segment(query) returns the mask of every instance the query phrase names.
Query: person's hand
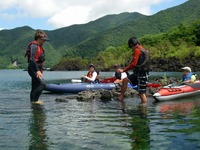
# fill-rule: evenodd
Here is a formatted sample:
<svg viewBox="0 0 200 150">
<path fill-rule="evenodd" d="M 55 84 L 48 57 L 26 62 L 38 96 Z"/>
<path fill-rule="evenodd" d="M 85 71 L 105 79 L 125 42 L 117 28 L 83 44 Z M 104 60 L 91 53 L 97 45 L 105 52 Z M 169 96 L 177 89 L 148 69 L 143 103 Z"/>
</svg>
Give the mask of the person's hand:
<svg viewBox="0 0 200 150">
<path fill-rule="evenodd" d="M 37 73 L 36 74 L 38 78 L 42 78 L 43 75 L 41 71 L 37 71 Z"/>
<path fill-rule="evenodd" d="M 85 76 L 80 77 L 85 79 L 87 77 Z"/>
<path fill-rule="evenodd" d="M 119 69 L 119 72 L 122 73 L 125 71 L 123 69 Z"/>
</svg>

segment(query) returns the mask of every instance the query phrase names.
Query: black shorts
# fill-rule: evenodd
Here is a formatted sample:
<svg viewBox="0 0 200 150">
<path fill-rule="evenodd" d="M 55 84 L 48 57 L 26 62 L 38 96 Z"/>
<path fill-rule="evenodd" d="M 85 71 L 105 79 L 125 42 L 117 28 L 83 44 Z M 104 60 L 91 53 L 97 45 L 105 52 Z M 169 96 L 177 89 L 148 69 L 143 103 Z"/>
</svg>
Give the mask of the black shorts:
<svg viewBox="0 0 200 150">
<path fill-rule="evenodd" d="M 148 79 L 148 74 L 146 72 L 143 72 L 139 73 L 134 73 L 130 75 L 127 77 L 130 82 L 133 86 L 137 85 L 138 86 L 138 90 L 139 94 L 145 94 L 146 92 L 146 87 Z"/>
</svg>

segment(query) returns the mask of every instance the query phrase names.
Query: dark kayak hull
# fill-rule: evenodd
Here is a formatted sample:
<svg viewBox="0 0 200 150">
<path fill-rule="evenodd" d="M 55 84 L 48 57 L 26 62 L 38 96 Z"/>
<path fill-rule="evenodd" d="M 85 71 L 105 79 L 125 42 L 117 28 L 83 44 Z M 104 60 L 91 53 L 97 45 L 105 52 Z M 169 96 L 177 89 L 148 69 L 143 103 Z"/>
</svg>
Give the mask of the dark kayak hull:
<svg viewBox="0 0 200 150">
<path fill-rule="evenodd" d="M 44 90 L 47 91 L 54 93 L 78 93 L 82 91 L 89 90 L 101 90 L 99 89 L 111 90 L 117 87 L 116 86 L 114 83 L 106 83 L 96 84 L 80 83 L 67 83 L 65 84 L 46 84 L 46 86 Z"/>
</svg>

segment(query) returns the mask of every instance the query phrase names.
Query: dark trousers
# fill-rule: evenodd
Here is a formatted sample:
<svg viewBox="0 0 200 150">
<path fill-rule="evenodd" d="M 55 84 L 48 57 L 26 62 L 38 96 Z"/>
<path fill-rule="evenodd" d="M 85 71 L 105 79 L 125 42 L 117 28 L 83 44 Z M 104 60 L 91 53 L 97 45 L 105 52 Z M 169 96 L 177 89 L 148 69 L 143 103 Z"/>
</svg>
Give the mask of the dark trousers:
<svg viewBox="0 0 200 150">
<path fill-rule="evenodd" d="M 32 86 L 30 96 L 30 100 L 36 102 L 34 101 L 38 101 L 39 97 L 41 94 L 45 86 L 45 82 L 44 80 L 37 77 L 37 72 L 35 68 L 35 66 L 30 63 L 28 67 L 28 72 L 32 79 Z"/>
</svg>

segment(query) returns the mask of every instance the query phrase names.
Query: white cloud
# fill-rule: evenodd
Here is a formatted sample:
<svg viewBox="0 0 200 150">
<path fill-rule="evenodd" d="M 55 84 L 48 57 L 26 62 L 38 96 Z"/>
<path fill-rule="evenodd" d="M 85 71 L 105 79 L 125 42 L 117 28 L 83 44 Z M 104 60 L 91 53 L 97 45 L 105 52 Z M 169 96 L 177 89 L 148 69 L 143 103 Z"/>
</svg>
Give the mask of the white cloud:
<svg viewBox="0 0 200 150">
<path fill-rule="evenodd" d="M 52 24 L 57 27 L 61 27 L 68 26 L 74 24 L 79 24 L 84 23 L 88 21 L 89 11 L 90 11 L 87 7 L 77 6 L 73 6 L 75 7 L 70 7 L 65 9 L 51 17 L 48 21 L 51 25 Z"/>
<path fill-rule="evenodd" d="M 116 14 L 124 12 L 139 12 L 148 15 L 152 13 L 150 7 L 152 6 L 168 0 L 5 0 L 0 1 L 0 18 L 8 19 L 25 18 L 47 18 L 47 22 L 57 28 L 67 26 L 74 24 L 78 24 L 85 23 L 89 21 L 93 20 L 108 14 Z"/>
</svg>

